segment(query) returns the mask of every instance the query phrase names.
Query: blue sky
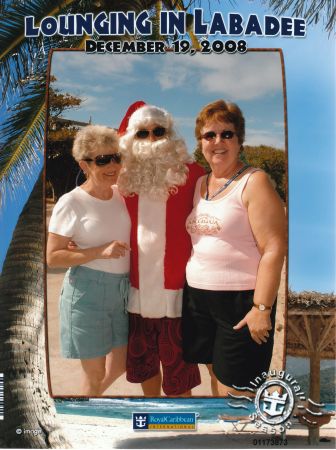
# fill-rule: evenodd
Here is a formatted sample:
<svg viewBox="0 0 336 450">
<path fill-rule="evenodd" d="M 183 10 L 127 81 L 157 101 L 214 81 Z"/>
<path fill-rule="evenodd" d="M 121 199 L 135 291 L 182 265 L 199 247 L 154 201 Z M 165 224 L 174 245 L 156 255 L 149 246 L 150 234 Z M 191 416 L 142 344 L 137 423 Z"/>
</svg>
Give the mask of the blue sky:
<svg viewBox="0 0 336 450">
<path fill-rule="evenodd" d="M 185 138 L 189 148 L 193 150 L 193 117 L 206 102 L 220 97 L 235 101 L 240 105 L 247 119 L 247 143 L 255 144 L 262 143 L 284 148 L 282 94 L 279 78 L 278 63 L 269 56 L 263 61 L 249 55 L 223 55 L 214 57 L 207 55 L 191 56 L 187 55 L 103 56 L 84 55 L 85 61 L 78 66 L 73 65 L 74 58 L 68 58 L 64 64 L 53 61 L 53 70 L 62 82 L 62 88 L 87 99 L 80 110 L 67 115 L 86 121 L 92 116 L 94 122 L 118 126 L 124 112 L 129 104 L 135 100 L 140 99 L 163 106 L 174 115 L 180 132 Z M 249 48 L 282 48 L 284 56 L 287 97 L 289 177 L 289 286 L 295 290 L 314 290 L 324 292 L 335 291 L 335 95 L 335 37 L 328 38 L 322 24 L 308 26 L 306 38 L 246 38 Z M 0 226 L 2 238 L 0 264 L 2 260 L 20 209 L 28 194 L 23 192 L 20 196 L 21 201 L 8 202 L 0 217 Z M 271 11 L 262 7 L 258 1 L 244 2 L 238 1 L 227 10 L 227 2 L 216 3 L 216 9 L 225 12 L 239 12 L 246 18 L 249 13 L 256 13 L 260 16 Z M 72 64 L 72 79 L 66 74 Z M 147 70 L 149 74 L 145 79 L 139 76 Z M 111 69 L 112 57 L 116 62 Z"/>
<path fill-rule="evenodd" d="M 51 72 L 57 79 L 55 87 L 79 96 L 84 100 L 80 110 L 70 110 L 64 114 L 67 118 L 88 121 L 91 116 L 94 123 L 118 127 L 129 105 L 138 99 L 166 108 L 173 116 L 180 134 L 186 139 L 190 152 L 194 151 L 195 143 L 194 133 L 195 117 L 202 106 L 221 97 L 236 102 L 240 105 L 245 114 L 247 131 L 246 143 L 253 145 L 266 144 L 285 149 L 284 130 L 284 108 L 281 63 L 279 52 L 269 52 L 249 52 L 245 54 L 194 55 L 194 56 L 173 54 L 155 55 L 88 55 L 83 52 L 72 52 L 70 58 L 68 52 L 55 52 L 52 59 Z"/>
</svg>

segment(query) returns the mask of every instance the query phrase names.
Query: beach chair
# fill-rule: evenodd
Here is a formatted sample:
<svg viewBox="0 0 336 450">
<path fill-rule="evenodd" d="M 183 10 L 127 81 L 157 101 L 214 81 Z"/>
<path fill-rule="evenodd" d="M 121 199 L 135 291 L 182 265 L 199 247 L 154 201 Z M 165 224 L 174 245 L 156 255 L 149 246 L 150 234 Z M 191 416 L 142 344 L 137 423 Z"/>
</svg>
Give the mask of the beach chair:
<svg viewBox="0 0 336 450">
<path fill-rule="evenodd" d="M 219 422 L 224 430 L 225 433 L 232 432 L 232 431 L 236 432 L 240 432 L 244 431 L 247 425 L 251 423 L 251 419 L 247 416 L 241 416 L 223 415 L 219 415 L 218 418 Z"/>
</svg>

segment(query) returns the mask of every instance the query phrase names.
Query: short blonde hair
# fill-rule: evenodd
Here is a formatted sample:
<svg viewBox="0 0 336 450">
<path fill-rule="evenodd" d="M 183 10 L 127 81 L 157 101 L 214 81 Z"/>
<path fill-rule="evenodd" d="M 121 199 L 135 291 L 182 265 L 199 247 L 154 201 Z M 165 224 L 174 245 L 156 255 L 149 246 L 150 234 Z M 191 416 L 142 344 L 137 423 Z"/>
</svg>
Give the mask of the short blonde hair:
<svg viewBox="0 0 336 450">
<path fill-rule="evenodd" d="M 74 158 L 77 162 L 91 156 L 94 151 L 99 147 L 108 146 L 115 147 L 119 148 L 119 137 L 117 131 L 113 129 L 106 126 L 98 125 L 88 125 L 77 132 L 73 145 L 72 150 L 72 154 Z"/>
</svg>

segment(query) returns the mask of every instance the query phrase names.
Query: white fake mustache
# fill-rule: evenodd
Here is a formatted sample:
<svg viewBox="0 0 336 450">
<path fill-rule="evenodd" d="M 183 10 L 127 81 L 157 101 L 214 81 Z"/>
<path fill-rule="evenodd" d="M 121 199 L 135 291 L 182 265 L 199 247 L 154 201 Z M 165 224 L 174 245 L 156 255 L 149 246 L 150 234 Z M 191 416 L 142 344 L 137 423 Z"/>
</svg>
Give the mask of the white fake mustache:
<svg viewBox="0 0 336 450">
<path fill-rule="evenodd" d="M 144 160 L 148 161 L 153 159 L 158 160 L 166 160 L 167 153 L 171 150 L 173 150 L 173 146 L 171 141 L 166 138 L 157 141 L 139 140 L 134 140 L 133 142 L 132 153 L 135 158 L 139 160 Z"/>
</svg>

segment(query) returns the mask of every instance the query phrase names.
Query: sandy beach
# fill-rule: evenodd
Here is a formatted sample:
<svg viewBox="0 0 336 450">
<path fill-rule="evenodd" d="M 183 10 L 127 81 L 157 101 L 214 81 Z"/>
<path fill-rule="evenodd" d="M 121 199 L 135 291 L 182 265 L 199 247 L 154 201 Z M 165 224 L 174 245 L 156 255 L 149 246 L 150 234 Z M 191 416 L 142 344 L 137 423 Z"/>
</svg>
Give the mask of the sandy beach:
<svg viewBox="0 0 336 450">
<path fill-rule="evenodd" d="M 133 431 L 131 421 L 126 420 L 84 416 L 66 415 L 59 414 L 58 417 L 62 425 L 67 438 L 74 448 L 89 449 L 111 448 L 150 449 L 173 449 L 184 448 L 207 449 L 218 448 L 222 449 L 268 447 L 273 444 L 262 444 L 262 440 L 272 439 L 275 436 L 258 433 L 252 425 L 248 425 L 243 432 L 235 432 L 231 423 L 227 423 L 224 428 L 219 422 L 213 423 L 199 422 L 197 430 L 188 432 L 178 431 Z M 308 433 L 307 428 L 300 425 L 288 430 L 286 435 L 287 445 L 281 444 L 287 448 L 309 448 L 307 439 Z M 335 448 L 335 430 L 336 420 L 332 419 L 328 425 L 324 425 L 320 430 L 320 438 L 326 439 L 328 442 L 320 442 L 319 448 Z M 255 440 L 261 440 L 257 445 Z"/>
</svg>

